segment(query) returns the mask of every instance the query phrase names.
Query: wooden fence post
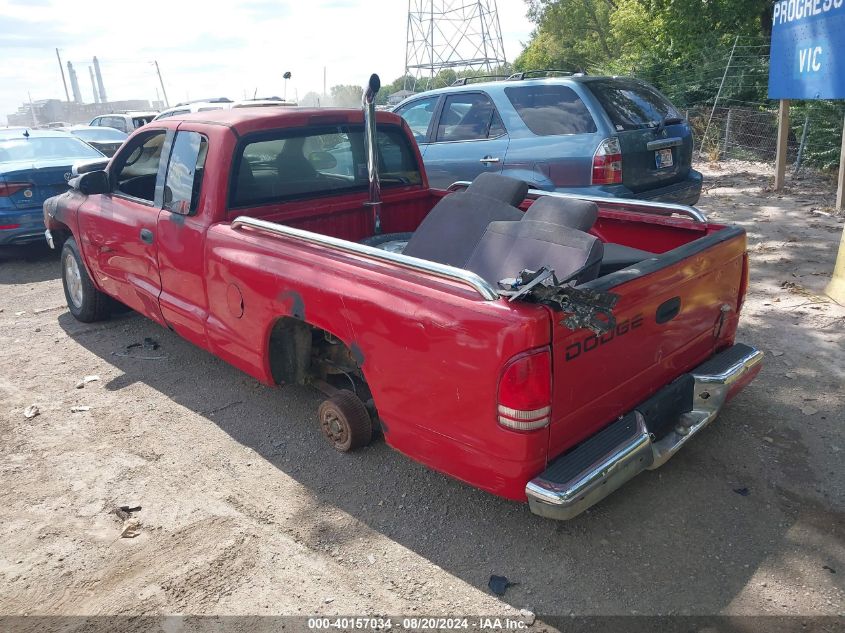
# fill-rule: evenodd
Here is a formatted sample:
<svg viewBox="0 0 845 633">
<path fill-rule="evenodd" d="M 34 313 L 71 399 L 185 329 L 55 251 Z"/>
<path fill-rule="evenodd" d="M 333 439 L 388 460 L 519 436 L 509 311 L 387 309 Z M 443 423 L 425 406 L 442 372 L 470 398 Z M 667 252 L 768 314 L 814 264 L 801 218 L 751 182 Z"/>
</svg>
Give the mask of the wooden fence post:
<svg viewBox="0 0 845 633">
<path fill-rule="evenodd" d="M 825 291 L 828 296 L 841 305 L 845 305 L 845 230 L 843 230 L 836 263 L 831 280 Z M 840 153 L 840 162 L 838 176 L 838 184 L 836 202 L 836 210 L 842 210 L 845 205 L 845 121 L 843 121 L 842 143 Z"/>
<path fill-rule="evenodd" d="M 779 108 L 777 146 L 775 168 L 775 180 L 774 187 L 776 191 L 782 191 L 785 182 L 786 160 L 787 144 L 789 129 L 789 100 L 785 99 L 781 99 Z"/>
</svg>

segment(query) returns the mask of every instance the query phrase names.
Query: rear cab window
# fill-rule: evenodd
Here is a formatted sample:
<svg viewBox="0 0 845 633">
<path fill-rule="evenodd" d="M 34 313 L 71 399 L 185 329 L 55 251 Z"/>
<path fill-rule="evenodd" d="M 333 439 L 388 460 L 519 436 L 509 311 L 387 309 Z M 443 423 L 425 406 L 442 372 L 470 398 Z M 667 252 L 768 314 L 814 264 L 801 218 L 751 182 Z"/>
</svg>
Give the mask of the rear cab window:
<svg viewBox="0 0 845 633">
<path fill-rule="evenodd" d="M 684 120 L 679 112 L 665 97 L 652 87 L 634 80 L 618 79 L 601 79 L 585 83 L 607 113 L 616 131 L 635 130 L 656 127 L 664 118 Z"/>
<path fill-rule="evenodd" d="M 595 133 L 597 128 L 592 116 L 580 97 L 568 86 L 549 84 L 535 84 L 505 88 L 505 93 L 522 120 L 533 134 L 540 136 Z"/>
<path fill-rule="evenodd" d="M 242 140 L 235 154 L 230 184 L 229 206 L 235 208 L 268 204 L 303 198 L 342 194 L 367 190 L 369 186 L 363 125 L 342 125 L 301 130 L 282 130 L 251 135 Z M 383 125 L 378 128 L 378 146 L 380 179 L 382 187 L 420 185 L 422 178 L 414 153 L 404 132 L 399 127 Z"/>
</svg>

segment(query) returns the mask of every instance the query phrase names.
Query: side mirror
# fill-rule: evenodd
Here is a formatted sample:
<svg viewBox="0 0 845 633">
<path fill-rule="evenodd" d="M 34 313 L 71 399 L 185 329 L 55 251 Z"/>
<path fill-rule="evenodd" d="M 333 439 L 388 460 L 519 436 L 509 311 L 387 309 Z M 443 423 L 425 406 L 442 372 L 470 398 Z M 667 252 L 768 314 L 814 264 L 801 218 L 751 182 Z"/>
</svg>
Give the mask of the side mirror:
<svg viewBox="0 0 845 633">
<path fill-rule="evenodd" d="M 111 191 L 108 173 L 104 171 L 92 171 L 80 175 L 75 181 L 75 188 L 85 195 L 105 194 Z"/>
<path fill-rule="evenodd" d="M 85 161 L 77 161 L 72 166 L 71 172 L 73 176 L 78 176 L 85 173 L 96 171 L 105 170 L 108 164 L 109 160 L 108 158 L 104 158 L 100 159 L 97 159 Z"/>
</svg>

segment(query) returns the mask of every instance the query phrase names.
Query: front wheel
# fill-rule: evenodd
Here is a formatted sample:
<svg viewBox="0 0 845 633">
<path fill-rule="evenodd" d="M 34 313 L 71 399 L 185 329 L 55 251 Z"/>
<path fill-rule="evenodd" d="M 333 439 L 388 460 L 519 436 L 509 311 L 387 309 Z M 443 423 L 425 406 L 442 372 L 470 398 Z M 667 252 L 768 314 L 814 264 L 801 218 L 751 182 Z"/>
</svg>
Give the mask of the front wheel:
<svg viewBox="0 0 845 633">
<path fill-rule="evenodd" d="M 79 321 L 88 323 L 106 319 L 109 315 L 109 298 L 94 286 L 82 261 L 76 241 L 71 237 L 66 240 L 63 246 L 61 259 L 62 265 L 62 279 L 67 305 L 72 315 Z"/>
</svg>

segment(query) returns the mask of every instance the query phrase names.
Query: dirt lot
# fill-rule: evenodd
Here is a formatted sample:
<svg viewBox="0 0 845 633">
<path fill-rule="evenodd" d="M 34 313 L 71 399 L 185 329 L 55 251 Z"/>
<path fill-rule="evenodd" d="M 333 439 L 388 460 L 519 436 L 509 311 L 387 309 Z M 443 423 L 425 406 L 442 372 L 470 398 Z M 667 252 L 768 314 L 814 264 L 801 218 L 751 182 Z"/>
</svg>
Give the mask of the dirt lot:
<svg viewBox="0 0 845 633">
<path fill-rule="evenodd" d="M 833 265 L 843 220 L 831 214 L 832 185 L 816 178 L 792 180 L 784 196 L 772 194 L 767 168 L 742 162 L 707 169 L 707 192 L 699 204 L 713 219 L 741 224 L 749 233 L 753 278 L 739 338 L 767 352 L 764 372 L 713 425 L 661 470 L 642 475 L 588 513 L 566 524 L 536 518 L 525 506 L 500 500 L 425 469 L 379 442 L 354 455 L 337 455 L 319 435 L 314 415 L 321 396 L 304 388 L 269 389 L 143 318 L 130 313 L 98 325 L 78 324 L 65 309 L 57 257 L 46 252 L 0 264 L 0 614 L 463 614 L 516 615 L 522 607 L 542 615 L 595 614 L 843 614 L 845 563 L 845 311 L 821 295 Z M 121 506 L 138 506 L 139 536 L 121 539 L 122 520 L 113 511 Z M 517 582 L 499 599 L 486 588 L 491 573 Z M 153 338 L 159 349 L 126 348 Z M 28 420 L 23 411 L 35 403 L 41 414 Z M 100 378 L 79 389 L 75 385 L 89 374 Z"/>
</svg>

